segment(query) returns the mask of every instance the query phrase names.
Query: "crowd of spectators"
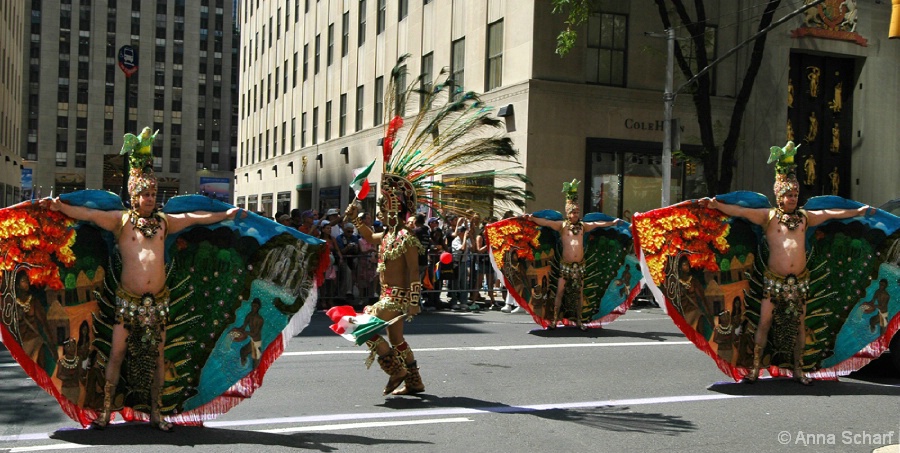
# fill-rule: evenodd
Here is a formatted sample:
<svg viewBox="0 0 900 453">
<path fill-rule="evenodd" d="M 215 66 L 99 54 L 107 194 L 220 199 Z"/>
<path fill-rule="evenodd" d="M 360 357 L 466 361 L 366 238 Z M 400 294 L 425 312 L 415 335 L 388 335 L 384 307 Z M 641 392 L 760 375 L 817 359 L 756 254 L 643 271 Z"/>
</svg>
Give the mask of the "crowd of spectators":
<svg viewBox="0 0 900 453">
<path fill-rule="evenodd" d="M 425 311 L 444 310 L 464 311 L 495 310 L 511 311 L 508 300 L 505 307 L 506 290 L 495 274 L 488 256 L 488 248 L 484 235 L 482 217 L 474 211 L 468 211 L 464 216 L 449 215 L 431 218 L 422 213 L 410 218 L 407 225 L 422 244 L 427 252 L 419 257 L 419 272 L 423 285 L 422 303 Z M 352 222 L 342 222 L 343 212 L 332 207 L 320 216 L 317 211 L 293 209 L 290 213 L 278 213 L 273 217 L 278 223 L 295 228 L 304 233 L 324 240 L 328 245 L 331 264 L 326 271 L 324 284 L 319 289 L 318 309 L 326 309 L 336 305 L 350 305 L 360 308 L 376 301 L 379 293 L 377 267 L 377 244 L 370 244 L 360 236 Z M 381 232 L 381 222 L 374 219 L 371 213 L 361 212 L 358 218 L 376 232 Z M 486 224 L 497 220 L 489 217 Z"/>
</svg>

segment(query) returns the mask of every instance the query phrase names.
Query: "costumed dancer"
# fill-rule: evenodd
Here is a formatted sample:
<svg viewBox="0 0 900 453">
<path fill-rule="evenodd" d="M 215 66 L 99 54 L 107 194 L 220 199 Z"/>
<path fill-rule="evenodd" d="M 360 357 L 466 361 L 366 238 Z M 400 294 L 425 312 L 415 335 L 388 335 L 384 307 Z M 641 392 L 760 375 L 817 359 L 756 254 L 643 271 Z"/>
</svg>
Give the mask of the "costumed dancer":
<svg viewBox="0 0 900 453">
<path fill-rule="evenodd" d="M 358 326 L 373 317 L 387 324 L 388 340 L 369 330 L 366 337 L 355 337 L 359 345 L 363 340 L 371 352 L 365 364 L 370 367 L 376 357 L 381 368 L 389 377 L 382 394 L 406 395 L 423 392 L 425 388 L 414 353 L 404 337 L 402 320 L 410 320 L 419 313 L 422 284 L 419 276 L 418 256 L 425 252 L 420 242 L 409 228 L 408 221 L 421 205 L 441 214 L 454 213 L 461 214 L 467 209 L 488 213 L 498 205 L 522 207 L 530 195 L 524 188 L 526 180 L 515 168 L 496 170 L 503 165 L 517 165 L 516 153 L 509 138 L 490 133 L 501 125 L 501 121 L 488 117 L 492 109 L 484 105 L 472 91 L 450 97 L 451 85 L 436 83 L 433 90 L 419 90 L 418 94 L 424 97 L 423 106 L 409 128 L 403 129 L 404 121 L 401 115 L 409 94 L 417 87 L 418 81 L 407 88 L 398 84 L 405 55 L 391 73 L 391 84 L 385 103 L 390 119 L 383 140 L 383 166 L 379 187 L 380 195 L 378 217 L 385 227 L 383 232 L 375 233 L 359 219 L 357 203 L 350 203 L 344 217 L 353 223 L 365 240 L 379 246 L 378 268 L 381 276 L 380 300 L 364 309 L 365 314 L 351 321 L 347 321 L 347 307 L 333 307 L 328 313 L 336 323 L 332 328 L 339 333 L 345 329 L 336 327 L 341 319 Z M 375 161 L 350 184 L 357 190 L 357 199 L 365 198 L 366 179 Z M 464 177 L 441 176 L 452 172 L 467 172 Z"/>
<path fill-rule="evenodd" d="M 0 209 L 0 276 L 0 335 L 13 357 L 34 382 L 56 399 L 65 413 L 84 426 L 106 427 L 115 411 L 125 420 L 149 420 L 154 428 L 169 432 L 174 424 L 198 424 L 218 416 L 252 395 L 290 337 L 308 324 L 315 307 L 316 287 L 327 264 L 324 244 L 291 228 L 198 194 L 170 198 L 162 210 L 157 209 L 157 180 L 152 170 L 152 135 L 148 127 L 139 135 L 126 134 L 123 149 L 131 167 L 128 184 L 132 207 L 125 208 L 120 197 L 108 191 L 86 190 Z M 23 334 L 25 326 L 36 326 L 45 346 L 66 345 L 59 357 L 37 352 L 29 335 Z M 26 295 L 33 308 L 20 314 L 15 308 Z M 46 313 L 54 314 L 48 323 L 30 319 Z"/>
<path fill-rule="evenodd" d="M 166 271 L 164 258 L 166 237 L 193 225 L 205 225 L 236 218 L 239 208 L 233 208 L 223 212 L 197 212 L 189 214 L 164 214 L 157 209 L 157 180 L 152 167 L 152 143 L 157 134 L 150 135 L 150 128 L 145 128 L 138 137 L 127 135 L 122 153 L 132 152 L 128 157 L 130 169 L 128 183 L 131 209 L 126 211 L 106 211 L 65 204 L 58 198 L 41 200 L 43 205 L 77 220 L 93 222 L 102 229 L 113 233 L 121 256 L 122 268 L 116 295 L 116 315 L 113 329 L 111 354 L 106 365 L 103 406 L 94 426 L 101 429 L 107 426 L 111 415 L 113 400 L 120 377 L 120 370 L 127 351 L 138 361 L 146 386 L 142 389 L 149 401 L 151 426 L 163 431 L 170 431 L 173 425 L 165 421 L 160 413 L 161 390 L 165 377 L 164 351 L 170 296 L 166 281 Z"/>
<path fill-rule="evenodd" d="M 714 359 L 720 369 L 737 381 L 756 382 L 762 367 L 772 376 L 788 375 L 805 386 L 814 378 L 834 378 L 857 370 L 883 352 L 900 325 L 900 221 L 898 217 L 851 200 L 833 196 L 811 197 L 802 208 L 798 206 L 799 184 L 796 177 L 794 161 L 797 149 L 791 141 L 783 147 L 770 147 L 769 163 L 776 163 L 775 206 L 761 193 L 733 192 L 699 200 L 692 200 L 634 215 L 635 245 L 649 286 L 678 327 L 701 350 Z M 875 310 L 870 302 L 875 299 L 886 301 Z M 871 320 L 882 315 L 885 322 Z"/>
<path fill-rule="evenodd" d="M 807 268 L 806 239 L 807 229 L 819 225 L 828 220 L 850 218 L 874 213 L 874 208 L 863 206 L 856 209 L 840 209 L 808 210 L 798 207 L 800 185 L 796 175 L 796 165 L 793 160 L 797 149 L 791 141 L 784 148 L 772 147 L 768 164 L 775 163 L 776 174 L 773 189 L 778 207 L 757 209 L 728 204 L 713 198 L 699 200 L 701 206 L 717 209 L 730 216 L 739 216 L 762 228 L 769 254 L 763 276 L 763 287 L 760 316 L 754 339 L 752 366 L 743 381 L 753 384 L 758 378 L 762 358 L 774 317 L 776 329 L 773 333 L 781 348 L 794 351 L 792 373 L 795 380 L 804 385 L 810 385 L 812 380 L 803 373 L 803 354 L 806 343 L 805 316 L 807 299 L 810 287 L 810 273 Z"/>
<path fill-rule="evenodd" d="M 562 246 L 562 255 L 559 261 L 559 275 L 553 308 L 552 320 L 548 326 L 549 329 L 554 329 L 560 321 L 563 313 L 562 304 L 564 297 L 572 312 L 577 326 L 582 331 L 588 330 L 583 324 L 584 299 L 583 295 L 585 271 L 584 235 L 597 228 L 603 228 L 615 226 L 619 220 L 587 222 L 582 221 L 578 204 L 578 184 L 581 182 L 574 178 L 573 181 L 563 183 L 563 192 L 566 198 L 565 207 L 566 218 L 562 220 L 550 220 L 528 214 L 523 217 L 541 226 L 548 227 L 559 233 Z"/>
</svg>

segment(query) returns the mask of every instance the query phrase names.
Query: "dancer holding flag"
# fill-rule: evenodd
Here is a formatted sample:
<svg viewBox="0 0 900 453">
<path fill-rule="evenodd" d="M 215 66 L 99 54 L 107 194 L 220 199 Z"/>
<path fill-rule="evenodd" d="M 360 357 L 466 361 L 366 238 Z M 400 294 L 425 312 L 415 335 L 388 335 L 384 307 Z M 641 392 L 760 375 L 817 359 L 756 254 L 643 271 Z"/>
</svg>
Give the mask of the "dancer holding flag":
<svg viewBox="0 0 900 453">
<path fill-rule="evenodd" d="M 384 395 L 417 394 L 425 389 L 413 352 L 404 338 L 402 320 L 418 315 L 421 289 L 418 267 L 418 255 L 424 252 L 422 245 L 406 225 L 408 217 L 415 215 L 420 204 L 440 212 L 460 212 L 472 208 L 488 213 L 496 204 L 523 207 L 530 194 L 524 189 L 525 177 L 514 170 L 479 170 L 518 163 L 510 138 L 487 134 L 502 123 L 488 116 L 492 109 L 483 105 L 474 93 L 462 93 L 454 99 L 447 97 L 450 85 L 436 84 L 434 90 L 417 92 L 424 97 L 423 106 L 405 134 L 401 134 L 404 122 L 400 113 L 414 87 L 399 86 L 405 55 L 391 73 L 391 85 L 384 103 L 390 118 L 383 141 L 383 163 L 380 186 L 379 217 L 385 228 L 385 232 L 375 233 L 358 218 L 358 203 L 351 203 L 346 210 L 345 219 L 354 223 L 360 234 L 369 243 L 380 244 L 378 266 L 381 277 L 381 296 L 376 303 L 364 309 L 365 314 L 357 314 L 348 307 L 334 307 L 327 313 L 336 322 L 332 329 L 347 336 L 348 327 L 353 327 L 352 332 L 365 332 L 365 336 L 349 336 L 358 344 L 365 342 L 370 351 L 367 368 L 376 360 L 390 379 L 382 391 Z M 374 160 L 351 184 L 359 199 L 364 198 L 368 183 L 366 178 L 375 164 Z M 438 177 L 450 171 L 468 171 L 466 178 Z M 372 331 L 382 328 L 377 322 L 385 322 L 388 333 L 387 341 Z M 488 184 L 471 182 L 490 180 Z"/>
</svg>

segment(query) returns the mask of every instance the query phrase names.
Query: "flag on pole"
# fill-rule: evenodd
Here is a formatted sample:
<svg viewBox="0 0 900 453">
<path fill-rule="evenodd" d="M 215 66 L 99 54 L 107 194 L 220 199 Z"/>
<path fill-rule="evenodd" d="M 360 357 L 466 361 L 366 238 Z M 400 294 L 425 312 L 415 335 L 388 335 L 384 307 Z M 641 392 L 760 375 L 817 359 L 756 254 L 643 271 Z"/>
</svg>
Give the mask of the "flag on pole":
<svg viewBox="0 0 900 453">
<path fill-rule="evenodd" d="M 350 188 L 354 190 L 357 200 L 363 200 L 368 194 L 370 189 L 370 185 L 367 178 L 371 171 L 375 163 L 374 159 L 367 167 L 354 170 L 355 179 L 350 184 Z"/>
<path fill-rule="evenodd" d="M 358 345 L 360 345 L 372 337 L 382 328 L 391 323 L 370 315 L 356 313 L 354 308 L 350 306 L 336 306 L 329 309 L 326 313 L 334 323 L 330 326 L 331 330 Z"/>
</svg>

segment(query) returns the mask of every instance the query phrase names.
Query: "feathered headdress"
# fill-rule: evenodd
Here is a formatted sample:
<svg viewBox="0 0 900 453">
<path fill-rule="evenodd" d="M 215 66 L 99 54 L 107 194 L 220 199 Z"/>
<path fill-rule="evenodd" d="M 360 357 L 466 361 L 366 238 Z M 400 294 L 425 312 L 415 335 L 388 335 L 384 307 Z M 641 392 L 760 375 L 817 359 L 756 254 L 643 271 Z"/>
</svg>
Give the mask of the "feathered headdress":
<svg viewBox="0 0 900 453">
<path fill-rule="evenodd" d="M 572 210 L 578 209 L 578 186 L 581 182 L 574 178 L 571 182 L 564 182 L 562 191 L 565 195 L 566 201 L 565 207 L 565 211 L 568 215 Z"/>
<path fill-rule="evenodd" d="M 800 184 L 796 176 L 796 165 L 794 159 L 799 145 L 795 145 L 792 141 L 788 141 L 784 147 L 772 146 L 770 149 L 770 155 L 767 162 L 768 164 L 775 163 L 775 181 L 773 189 L 776 197 L 776 202 L 780 207 L 782 196 L 790 190 L 795 190 L 799 191 Z"/>
<path fill-rule="evenodd" d="M 152 145 L 159 131 L 152 133 L 150 127 L 145 127 L 139 135 L 126 133 L 120 155 L 127 155 L 130 169 L 129 173 L 128 188 L 132 208 L 136 209 L 138 204 L 138 195 L 143 191 L 149 188 L 155 188 L 157 184 L 157 179 L 153 171 L 153 164 Z"/>
<path fill-rule="evenodd" d="M 503 123 L 490 115 L 494 108 L 484 104 L 474 92 L 449 92 L 456 86 L 445 81 L 430 87 L 429 81 L 417 80 L 408 86 L 399 85 L 405 70 L 404 62 L 408 55 L 400 58 L 391 75 L 391 79 L 385 102 L 388 121 L 383 139 L 382 207 L 387 213 L 396 215 L 401 223 L 409 214 L 414 214 L 419 204 L 430 206 L 439 213 L 462 213 L 469 208 L 487 215 L 496 205 L 523 209 L 527 199 L 532 199 L 533 195 L 524 188 L 529 183 L 516 159 L 517 155 L 510 139 L 497 131 Z M 418 93 L 422 100 L 419 112 L 405 128 L 402 113 L 410 93 Z"/>
</svg>

